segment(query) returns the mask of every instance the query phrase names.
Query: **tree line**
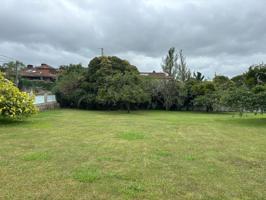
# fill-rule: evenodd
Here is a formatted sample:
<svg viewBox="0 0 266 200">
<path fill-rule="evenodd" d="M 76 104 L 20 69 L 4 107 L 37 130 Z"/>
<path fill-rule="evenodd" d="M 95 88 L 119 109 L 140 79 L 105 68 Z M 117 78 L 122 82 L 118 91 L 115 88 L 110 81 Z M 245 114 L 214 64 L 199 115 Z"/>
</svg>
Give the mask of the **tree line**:
<svg viewBox="0 0 266 200">
<path fill-rule="evenodd" d="M 86 109 L 100 109 L 107 110 L 126 109 L 128 112 L 133 109 L 155 109 L 176 110 L 216 112 L 221 111 L 237 111 L 241 115 L 245 112 L 263 113 L 266 109 L 266 64 L 252 65 L 247 72 L 232 78 L 221 75 L 217 75 L 211 80 L 206 80 L 204 76 L 201 72 L 192 72 L 187 65 L 182 50 L 177 52 L 175 48 L 171 48 L 163 59 L 162 66 L 162 71 L 168 75 L 164 78 L 155 78 L 147 76 L 141 76 L 136 66 L 131 65 L 128 61 L 112 56 L 105 56 L 97 57 L 91 60 L 87 68 L 83 68 L 81 64 L 62 66 L 54 90 L 58 101 L 62 107 L 66 107 Z"/>
</svg>

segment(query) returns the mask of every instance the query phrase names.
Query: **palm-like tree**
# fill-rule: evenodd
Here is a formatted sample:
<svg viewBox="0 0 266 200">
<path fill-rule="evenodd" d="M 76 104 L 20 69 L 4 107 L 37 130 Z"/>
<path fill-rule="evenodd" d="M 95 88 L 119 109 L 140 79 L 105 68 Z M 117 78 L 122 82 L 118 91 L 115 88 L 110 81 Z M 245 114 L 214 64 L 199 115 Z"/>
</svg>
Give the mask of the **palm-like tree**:
<svg viewBox="0 0 266 200">
<path fill-rule="evenodd" d="M 198 81 L 202 81 L 206 78 L 205 77 L 202 73 L 198 72 L 196 73 L 194 72 L 193 74 L 194 78 Z"/>
</svg>

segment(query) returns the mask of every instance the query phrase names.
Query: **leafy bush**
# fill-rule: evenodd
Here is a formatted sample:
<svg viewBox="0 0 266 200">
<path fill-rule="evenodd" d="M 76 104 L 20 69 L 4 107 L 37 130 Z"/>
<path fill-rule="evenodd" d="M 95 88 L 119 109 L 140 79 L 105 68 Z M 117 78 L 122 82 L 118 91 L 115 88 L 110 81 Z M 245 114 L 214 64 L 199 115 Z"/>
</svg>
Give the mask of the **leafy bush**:
<svg viewBox="0 0 266 200">
<path fill-rule="evenodd" d="M 3 76 L 0 72 L 0 116 L 13 119 L 20 119 L 23 117 L 27 117 L 37 112 L 37 108 L 34 105 L 34 97 L 29 96 L 27 93 L 19 91 L 19 89 L 13 85 L 13 83 L 3 77 Z"/>
<path fill-rule="evenodd" d="M 20 82 L 20 88 L 22 88 L 31 89 L 29 88 L 36 90 L 36 89 L 40 89 L 49 91 L 53 91 L 52 90 L 55 85 L 55 83 L 53 82 L 49 82 L 41 80 L 35 80 L 21 79 Z"/>
<path fill-rule="evenodd" d="M 60 69 L 61 71 L 59 75 L 57 80 L 56 85 L 53 89 L 53 91 L 56 95 L 57 102 L 59 103 L 61 107 L 79 107 L 78 104 L 80 97 L 86 93 L 86 91 L 82 88 L 84 88 L 83 84 L 86 84 L 85 79 L 85 71 L 87 71 L 87 69 L 83 68 L 80 64 L 74 65 L 75 64 L 71 64 L 68 66 L 61 66 Z"/>
<path fill-rule="evenodd" d="M 97 57 L 91 60 L 87 68 L 83 68 L 80 64 L 78 65 L 61 66 L 59 75 L 54 90 L 57 100 L 62 107 L 68 107 L 86 109 L 109 109 L 107 110 L 122 109 L 151 109 L 182 110 L 205 111 L 209 112 L 216 111 L 238 111 L 241 115 L 245 112 L 264 113 L 266 109 L 266 64 L 256 65 L 249 68 L 248 72 L 242 74 L 231 79 L 227 76 L 217 75 L 211 80 L 205 80 L 203 75 L 199 72 L 195 73 L 191 76 L 189 68 L 187 67 L 181 50 L 179 57 L 180 62 L 177 62 L 177 57 L 174 53 L 173 47 L 163 61 L 162 69 L 165 73 L 152 73 L 145 76 L 140 76 L 146 74 L 140 74 L 136 66 L 131 65 L 128 61 L 112 56 L 105 56 Z"/>
<path fill-rule="evenodd" d="M 64 66 L 61 68 L 61 72 L 56 83 L 54 90 L 57 100 L 62 107 L 74 107 L 90 109 L 91 108 L 104 109 L 111 108 L 113 109 L 125 107 L 129 112 L 131 107 L 140 103 L 147 101 L 147 96 L 142 87 L 142 80 L 136 67 L 125 60 L 120 59 L 116 57 L 103 57 L 95 57 L 90 63 L 88 69 L 83 68 L 81 65 L 76 65 Z"/>
<path fill-rule="evenodd" d="M 254 100 L 253 96 L 255 95 L 247 88 L 245 87 L 234 87 L 227 91 L 226 91 L 222 98 L 222 100 L 223 104 L 230 108 L 231 108 L 232 111 L 238 111 L 241 116 L 242 116 L 244 112 L 249 111 L 253 111 L 253 108 L 252 103 Z"/>
</svg>

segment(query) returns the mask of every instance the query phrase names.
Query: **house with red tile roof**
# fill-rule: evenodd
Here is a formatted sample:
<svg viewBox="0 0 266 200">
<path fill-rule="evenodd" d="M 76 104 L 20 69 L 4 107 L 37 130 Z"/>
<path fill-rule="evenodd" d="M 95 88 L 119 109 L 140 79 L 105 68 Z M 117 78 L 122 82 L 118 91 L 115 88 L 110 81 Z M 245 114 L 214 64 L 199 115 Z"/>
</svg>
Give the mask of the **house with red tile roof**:
<svg viewBox="0 0 266 200">
<path fill-rule="evenodd" d="M 57 76 L 58 70 L 49 65 L 43 63 L 43 64 L 40 65 L 42 66 L 38 66 L 34 67 L 33 65 L 29 65 L 25 68 L 21 70 L 20 74 L 22 78 L 32 80 L 36 80 L 51 81 L 51 82 L 55 81 Z"/>
</svg>

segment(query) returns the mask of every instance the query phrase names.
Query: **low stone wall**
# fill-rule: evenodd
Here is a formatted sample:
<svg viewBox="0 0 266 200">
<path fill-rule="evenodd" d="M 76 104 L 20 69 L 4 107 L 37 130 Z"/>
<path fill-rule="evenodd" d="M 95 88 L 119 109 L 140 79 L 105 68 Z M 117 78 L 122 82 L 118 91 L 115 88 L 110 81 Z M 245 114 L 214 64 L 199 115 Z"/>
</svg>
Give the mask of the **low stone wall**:
<svg viewBox="0 0 266 200">
<path fill-rule="evenodd" d="M 37 104 L 36 107 L 40 110 L 38 111 L 50 110 L 60 108 L 59 104 L 56 102 L 46 102 L 48 103 Z"/>
</svg>

